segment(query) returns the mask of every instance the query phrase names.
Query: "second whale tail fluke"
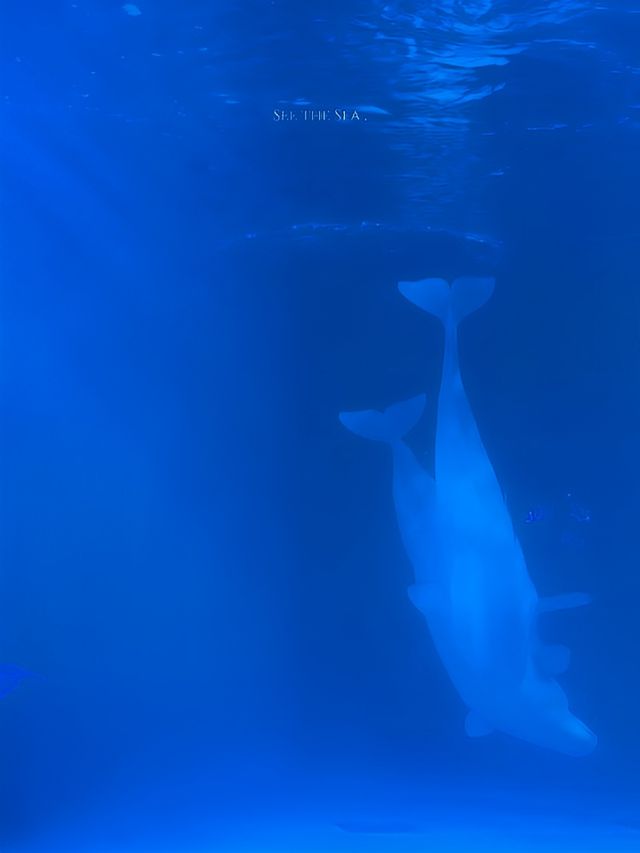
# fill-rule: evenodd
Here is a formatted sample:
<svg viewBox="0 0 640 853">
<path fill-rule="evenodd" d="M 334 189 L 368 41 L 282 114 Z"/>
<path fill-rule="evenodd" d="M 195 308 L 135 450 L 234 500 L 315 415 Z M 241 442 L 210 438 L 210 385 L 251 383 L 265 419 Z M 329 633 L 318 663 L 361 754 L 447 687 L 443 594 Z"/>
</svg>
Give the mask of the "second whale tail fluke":
<svg viewBox="0 0 640 853">
<path fill-rule="evenodd" d="M 398 284 L 399 289 L 403 296 L 427 312 L 439 318 L 446 325 L 451 318 L 456 324 L 483 305 L 493 293 L 495 281 L 492 277 L 461 277 L 454 280 L 451 287 L 445 279 L 429 278 L 416 281 L 403 281 Z"/>
<path fill-rule="evenodd" d="M 420 419 L 424 410 L 426 400 L 425 395 L 419 395 L 410 399 L 400 402 L 389 407 L 385 411 L 369 410 L 350 412 L 344 412 L 339 415 L 340 422 L 352 432 L 359 436 L 374 440 L 392 443 L 401 440 L 416 424 Z"/>
</svg>

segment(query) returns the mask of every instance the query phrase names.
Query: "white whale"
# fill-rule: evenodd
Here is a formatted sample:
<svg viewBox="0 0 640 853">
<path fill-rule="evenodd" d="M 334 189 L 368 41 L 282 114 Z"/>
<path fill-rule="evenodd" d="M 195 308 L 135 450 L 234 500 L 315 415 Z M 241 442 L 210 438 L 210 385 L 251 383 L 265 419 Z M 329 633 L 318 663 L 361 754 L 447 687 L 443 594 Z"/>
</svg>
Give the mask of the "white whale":
<svg viewBox="0 0 640 853">
<path fill-rule="evenodd" d="M 520 739 L 573 756 L 583 756 L 595 749 L 597 737 L 569 711 L 566 695 L 554 677 L 569 666 L 569 650 L 562 646 L 542 645 L 536 628 L 540 612 L 579 606 L 589 601 L 582 593 L 540 600 L 532 583 L 501 490 L 481 440 L 460 376 L 457 345 L 457 324 L 486 301 L 493 291 L 494 281 L 488 278 L 457 278 L 450 287 L 446 280 L 433 278 L 398 285 L 405 298 L 441 320 L 445 328 L 445 350 L 438 406 L 434 480 L 402 439 L 422 415 L 425 397 L 415 397 L 385 410 L 341 413 L 341 422 L 356 435 L 390 443 L 394 461 L 393 495 L 402 538 L 414 570 L 415 584 L 409 590 L 410 599 L 426 619 L 439 656 L 468 710 L 466 733 L 474 738 L 498 730 Z"/>
</svg>

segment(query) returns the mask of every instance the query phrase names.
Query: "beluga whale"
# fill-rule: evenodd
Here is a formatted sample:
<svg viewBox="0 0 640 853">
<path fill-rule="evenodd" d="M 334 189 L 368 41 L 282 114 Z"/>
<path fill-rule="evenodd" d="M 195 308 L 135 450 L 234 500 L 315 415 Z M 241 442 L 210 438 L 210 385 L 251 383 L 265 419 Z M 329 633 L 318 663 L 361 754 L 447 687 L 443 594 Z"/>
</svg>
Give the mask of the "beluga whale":
<svg viewBox="0 0 640 853">
<path fill-rule="evenodd" d="M 422 417 L 426 397 L 417 396 L 381 410 L 342 412 L 339 420 L 354 434 L 389 444 L 393 457 L 393 497 L 402 540 L 413 569 L 415 582 L 409 589 L 409 599 L 425 618 L 437 652 L 468 711 L 464 728 L 470 737 L 481 737 L 497 730 L 530 743 L 576 757 L 589 754 L 598 742 L 592 731 L 569 710 L 566 694 L 556 679 L 569 665 L 569 650 L 563 646 L 543 643 L 537 630 L 541 613 L 586 605 L 590 598 L 582 592 L 541 599 L 530 577 L 502 491 L 484 447 L 461 378 L 457 342 L 458 324 L 487 301 L 494 290 L 493 278 L 461 277 L 451 283 L 439 278 L 400 282 L 399 288 L 404 297 L 441 321 L 445 331 L 445 345 L 437 412 L 434 478 L 426 471 L 404 439 Z"/>
</svg>

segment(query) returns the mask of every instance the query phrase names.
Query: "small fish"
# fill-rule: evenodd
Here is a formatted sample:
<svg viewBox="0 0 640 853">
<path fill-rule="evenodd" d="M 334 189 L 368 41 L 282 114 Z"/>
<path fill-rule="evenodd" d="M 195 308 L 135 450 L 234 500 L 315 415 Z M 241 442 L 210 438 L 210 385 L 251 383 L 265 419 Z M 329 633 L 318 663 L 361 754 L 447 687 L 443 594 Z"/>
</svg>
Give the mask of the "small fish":
<svg viewBox="0 0 640 853">
<path fill-rule="evenodd" d="M 529 509 L 525 515 L 523 519 L 525 524 L 531 524 L 536 523 L 542 521 L 547 518 L 547 513 L 545 509 L 538 506 L 536 506 Z"/>
<path fill-rule="evenodd" d="M 17 688 L 22 681 L 31 676 L 31 673 L 15 665 L 7 664 L 0 664 L 0 700 Z"/>
<path fill-rule="evenodd" d="M 567 493 L 566 498 L 568 508 L 569 516 L 574 520 L 581 524 L 590 523 L 592 519 L 592 515 L 588 508 L 578 502 L 575 498 L 572 493 Z"/>
</svg>

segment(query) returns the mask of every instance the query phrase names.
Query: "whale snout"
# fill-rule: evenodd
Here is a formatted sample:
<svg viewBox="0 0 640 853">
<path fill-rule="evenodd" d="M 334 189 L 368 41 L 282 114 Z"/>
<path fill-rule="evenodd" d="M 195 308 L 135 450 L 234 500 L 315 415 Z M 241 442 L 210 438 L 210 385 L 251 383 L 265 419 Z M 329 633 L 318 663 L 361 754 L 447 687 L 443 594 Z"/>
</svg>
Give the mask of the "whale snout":
<svg viewBox="0 0 640 853">
<path fill-rule="evenodd" d="M 576 757 L 583 757 L 588 755 L 593 752 L 597 745 L 597 736 L 583 723 L 578 719 L 574 717 L 570 717 L 564 733 L 565 737 L 563 738 L 562 751 L 571 756 Z"/>
<path fill-rule="evenodd" d="M 568 756 L 579 758 L 587 756 L 594 751 L 598 743 L 596 735 L 579 719 L 565 709 L 547 708 L 541 712 L 539 708 L 535 714 L 530 712 L 521 716 L 517 727 L 512 725 L 504 730 L 530 742 Z"/>
</svg>

